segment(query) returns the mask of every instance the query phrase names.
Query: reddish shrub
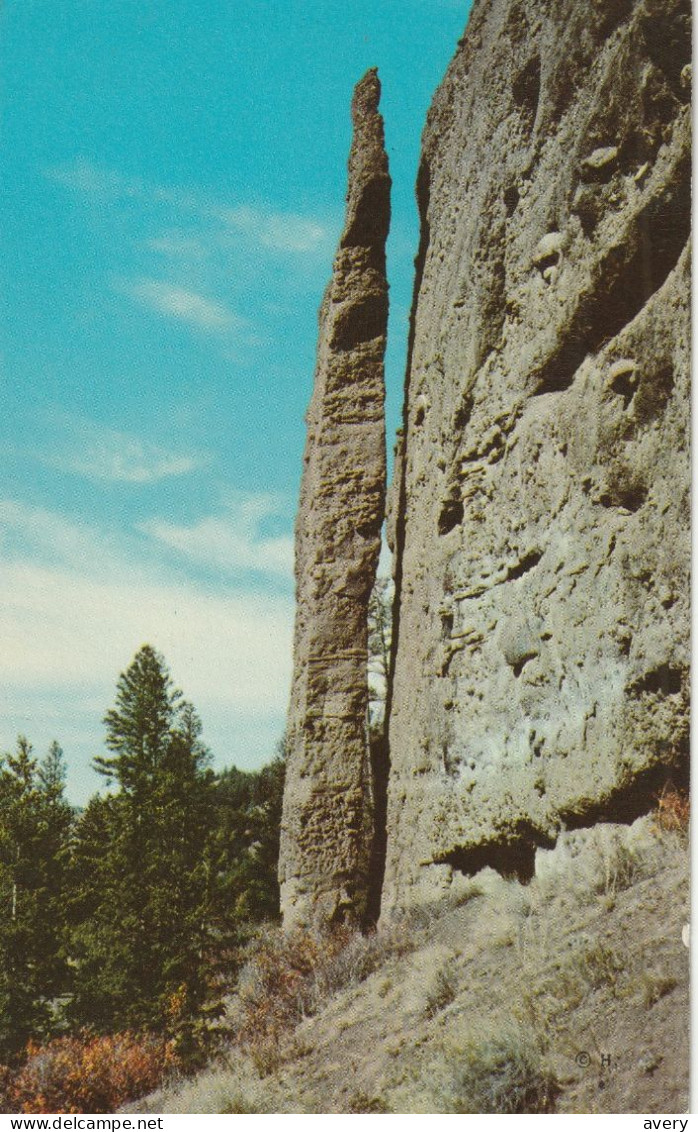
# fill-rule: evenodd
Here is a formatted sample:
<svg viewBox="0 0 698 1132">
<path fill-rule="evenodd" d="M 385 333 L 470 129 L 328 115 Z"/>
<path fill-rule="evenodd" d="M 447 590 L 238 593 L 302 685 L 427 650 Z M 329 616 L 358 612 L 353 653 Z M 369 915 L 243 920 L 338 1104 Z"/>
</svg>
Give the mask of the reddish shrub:
<svg viewBox="0 0 698 1132">
<path fill-rule="evenodd" d="M 295 1026 L 308 1011 L 309 1003 L 310 977 L 319 960 L 319 939 L 306 932 L 298 932 L 285 936 L 279 932 L 270 931 L 256 942 L 253 957 L 242 974 L 240 991 L 241 1023 L 237 1033 L 238 1043 L 251 1054 L 261 1072 L 268 1072 L 276 1059 L 281 1038 Z"/>
<path fill-rule="evenodd" d="M 688 794 L 678 789 L 669 783 L 663 789 L 658 797 L 657 808 L 655 814 L 655 822 L 659 830 L 677 832 L 683 834 L 687 834 L 689 826 L 690 810 L 690 802 Z"/>
<path fill-rule="evenodd" d="M 256 940 L 251 958 L 241 975 L 239 987 L 240 1014 L 237 1035 L 237 1043 L 249 1053 L 261 1073 L 269 1073 L 281 1059 L 283 1042 L 303 1018 L 315 1014 L 333 994 L 366 978 L 385 958 L 395 945 L 391 936 L 380 937 L 375 933 L 364 935 L 354 927 L 344 925 L 322 932 L 297 931 L 287 934 L 273 929 Z"/>
<path fill-rule="evenodd" d="M 174 1057 L 171 1044 L 154 1036 L 124 1033 L 111 1036 L 84 1038 L 67 1037 L 53 1040 L 44 1046 L 28 1043 L 26 1062 L 15 1075 L 8 1089 L 8 1099 L 14 1106 L 14 1111 L 29 1113 L 108 1113 L 156 1088 L 170 1069 L 174 1068 Z"/>
</svg>

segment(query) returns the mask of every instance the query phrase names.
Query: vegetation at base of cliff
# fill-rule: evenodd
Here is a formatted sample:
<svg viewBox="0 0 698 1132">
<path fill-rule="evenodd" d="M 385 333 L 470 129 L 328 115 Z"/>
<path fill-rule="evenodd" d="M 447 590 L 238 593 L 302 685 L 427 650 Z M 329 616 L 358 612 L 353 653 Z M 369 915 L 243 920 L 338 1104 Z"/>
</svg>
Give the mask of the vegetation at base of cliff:
<svg viewBox="0 0 698 1132">
<path fill-rule="evenodd" d="M 378 930 L 365 937 L 345 926 L 325 933 L 282 933 L 271 928 L 249 946 L 249 958 L 226 1005 L 232 1039 L 200 1074 L 174 1080 L 137 1104 L 138 1113 L 505 1113 L 683 1111 L 687 1101 L 689 963 L 683 931 L 687 921 L 689 890 L 685 830 L 662 827 L 659 808 L 628 826 L 605 823 L 563 836 L 554 850 L 543 853 L 535 876 L 527 886 L 488 869 L 433 903 L 382 920 Z M 630 854 L 637 864 L 628 883 L 614 882 Z M 613 886 L 610 900 L 605 877 Z"/>
<path fill-rule="evenodd" d="M 637 889 L 648 924 L 663 883 L 684 859 L 689 819 L 688 797 L 671 786 L 664 789 L 641 837 L 611 826 L 567 865 L 569 875 L 537 876 L 528 889 L 496 877 L 468 881 L 453 897 L 457 929 L 424 910 L 367 935 L 344 924 L 326 932 L 283 934 L 273 922 L 278 904 L 276 868 L 284 770 L 283 752 L 259 773 L 212 772 L 195 711 L 173 686 L 163 658 L 146 645 L 118 681 L 114 706 L 105 715 L 109 755 L 98 761 L 112 791 L 96 795 L 79 814 L 64 800 L 64 758 L 57 744 L 39 761 L 25 738 L 0 763 L 0 1020 L 0 1110 L 15 1112 L 109 1112 L 160 1088 L 177 1091 L 196 1067 L 227 1059 L 238 1076 L 211 1111 L 246 1112 L 280 1111 L 279 1093 L 296 1096 L 285 1075 L 306 1073 L 323 1041 L 355 1050 L 367 1043 L 393 1084 L 387 1097 L 369 1064 L 336 1104 L 344 1112 L 413 1111 L 405 1106 L 401 1059 L 414 1056 L 432 1112 L 551 1111 L 568 1062 L 535 1035 L 561 1033 L 572 1049 L 565 1022 L 608 1003 L 635 1028 L 638 1009 L 658 1016 L 683 993 L 681 966 L 653 940 L 650 961 L 623 932 Z M 500 1027 L 473 1034 L 466 1024 L 490 981 L 493 1015 Z M 516 1027 L 503 1026 L 496 989 L 503 981 L 507 1010 L 516 1005 Z M 303 1111 L 330 1112 L 310 1082 Z M 313 1072 L 330 1076 L 335 1057 L 324 1053 Z M 424 1058 L 448 1037 L 433 1067 Z M 373 1015 L 368 1030 L 361 1029 L 363 1010 Z M 641 1064 L 656 1066 L 651 1049 Z"/>
<path fill-rule="evenodd" d="M 12 1111 L 30 1113 L 94 1113 L 111 1112 L 130 1100 L 144 1095 L 162 1083 L 178 1063 L 171 1044 L 159 1036 L 123 1033 L 112 1036 L 57 1038 L 42 1046 L 29 1042 L 24 1063 L 16 1073 L 8 1076 L 5 1087 L 7 1107 Z"/>
<path fill-rule="evenodd" d="M 272 1072 L 282 1060 L 290 1037 L 301 1021 L 318 1013 L 336 993 L 358 984 L 383 965 L 389 955 L 401 954 L 410 948 L 408 936 L 397 928 L 364 934 L 358 928 L 344 924 L 324 930 L 283 932 L 273 927 L 268 928 L 251 943 L 247 962 L 240 973 L 234 1015 L 234 1039 L 237 1046 L 248 1055 L 261 1075 Z"/>
<path fill-rule="evenodd" d="M 222 1038 L 223 999 L 235 979 L 244 948 L 260 924 L 278 918 L 277 859 L 284 772 L 283 751 L 257 774 L 230 769 L 214 774 L 196 711 L 173 685 L 164 658 L 146 644 L 118 680 L 115 703 L 105 717 L 109 755 L 94 760 L 110 789 L 94 796 L 80 814 L 64 798 L 65 764 L 57 743 L 40 763 L 25 737 L 0 762 L 0 1065 L 0 1106 L 9 1111 L 105 1111 L 156 1086 L 166 1071 L 201 1065 Z"/>
<path fill-rule="evenodd" d="M 450 1112 L 466 1114 L 521 1114 L 550 1113 L 555 1111 L 555 1100 L 560 1091 L 557 1080 L 547 1065 L 543 1051 L 533 1034 L 520 1027 L 511 1026 L 508 1030 L 468 1041 L 453 1059 L 451 1067 L 451 1089 L 452 1099 Z"/>
</svg>

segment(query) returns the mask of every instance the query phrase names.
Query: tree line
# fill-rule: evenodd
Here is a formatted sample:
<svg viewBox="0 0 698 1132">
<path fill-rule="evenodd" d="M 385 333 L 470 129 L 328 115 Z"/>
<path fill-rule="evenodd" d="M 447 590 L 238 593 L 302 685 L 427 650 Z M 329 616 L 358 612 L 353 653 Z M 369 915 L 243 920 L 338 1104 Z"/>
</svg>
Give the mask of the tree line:
<svg viewBox="0 0 698 1132">
<path fill-rule="evenodd" d="M 40 761 L 24 736 L 0 762 L 0 1063 L 17 1064 L 30 1039 L 37 1043 L 69 1033 L 112 1034 L 127 1030 L 160 1034 L 173 1041 L 184 1063 L 203 1058 L 223 1010 L 222 997 L 255 925 L 278 914 L 277 858 L 284 771 L 283 752 L 258 773 L 212 769 L 196 711 L 173 685 L 165 660 L 146 644 L 118 680 L 114 705 L 105 715 L 107 754 L 94 760 L 108 787 L 78 813 L 65 799 L 65 761 L 57 742 Z"/>
</svg>

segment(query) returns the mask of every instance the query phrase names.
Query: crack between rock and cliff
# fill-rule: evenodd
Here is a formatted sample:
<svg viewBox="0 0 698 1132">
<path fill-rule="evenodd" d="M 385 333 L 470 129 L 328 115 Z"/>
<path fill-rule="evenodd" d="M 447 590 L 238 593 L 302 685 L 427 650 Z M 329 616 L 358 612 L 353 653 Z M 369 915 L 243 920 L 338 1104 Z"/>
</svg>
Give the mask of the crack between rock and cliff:
<svg viewBox="0 0 698 1132">
<path fill-rule="evenodd" d="M 405 543 L 406 475 L 407 462 L 404 458 L 400 474 L 395 524 L 393 626 L 385 710 L 385 730 L 380 749 L 372 753 L 374 788 L 374 845 L 370 867 L 367 918 L 370 923 L 377 923 L 380 915 L 387 849 L 387 790 L 390 771 L 390 745 L 389 722 L 391 718 L 393 678 L 400 634 L 400 612 L 403 577 L 403 556 Z M 428 216 L 430 193 L 430 165 L 423 157 L 419 167 L 416 188 L 417 203 L 420 219 L 420 240 L 416 258 L 412 303 L 410 313 L 403 410 L 403 441 L 406 446 L 408 431 L 410 381 L 416 336 L 416 319 L 418 302 L 430 240 L 430 228 Z"/>
</svg>

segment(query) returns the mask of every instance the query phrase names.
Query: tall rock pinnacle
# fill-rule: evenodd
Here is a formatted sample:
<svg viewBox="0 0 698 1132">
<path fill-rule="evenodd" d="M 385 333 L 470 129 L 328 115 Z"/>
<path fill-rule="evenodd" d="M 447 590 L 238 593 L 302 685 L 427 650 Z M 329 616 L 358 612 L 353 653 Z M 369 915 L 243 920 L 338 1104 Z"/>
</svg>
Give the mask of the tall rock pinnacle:
<svg viewBox="0 0 698 1132">
<path fill-rule="evenodd" d="M 319 315 L 319 340 L 313 393 L 307 417 L 307 437 L 296 534 L 296 617 L 293 679 L 287 729 L 288 757 L 280 849 L 281 908 L 285 926 L 362 918 L 366 904 L 372 833 L 371 777 L 367 735 L 367 607 L 377 568 L 386 489 L 384 402 L 384 361 L 388 308 L 385 249 L 390 217 L 390 179 L 379 104 L 380 84 L 374 68 L 356 86 L 352 102 L 353 139 L 350 155 L 345 225 Z"/>
</svg>

